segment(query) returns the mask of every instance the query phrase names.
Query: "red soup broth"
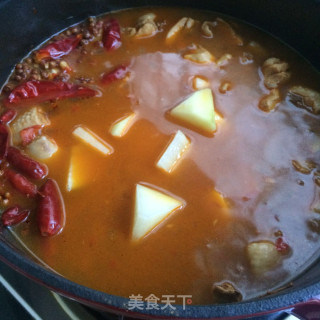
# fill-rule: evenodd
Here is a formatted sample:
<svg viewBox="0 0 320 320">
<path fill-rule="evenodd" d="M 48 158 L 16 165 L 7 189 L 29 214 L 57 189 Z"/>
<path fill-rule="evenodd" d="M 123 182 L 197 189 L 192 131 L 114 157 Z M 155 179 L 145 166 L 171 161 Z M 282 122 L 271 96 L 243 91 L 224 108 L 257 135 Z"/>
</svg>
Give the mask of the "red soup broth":
<svg viewBox="0 0 320 320">
<path fill-rule="evenodd" d="M 55 271 L 71 280 L 94 289 L 126 297 L 133 294 L 150 295 L 192 295 L 193 304 L 205 304 L 243 299 L 255 297 L 288 283 L 314 260 L 319 248 L 320 221 L 319 216 L 319 153 L 320 147 L 318 110 L 311 105 L 319 105 L 319 74 L 297 54 L 274 38 L 250 26 L 214 13 L 187 9 L 149 8 L 122 11 L 91 19 L 56 36 L 51 44 L 74 35 L 80 37 L 71 52 L 56 60 L 52 58 L 40 59 L 36 51 L 22 62 L 28 66 L 25 77 L 17 66 L 10 78 L 5 91 L 32 80 L 70 83 L 95 90 L 95 96 L 82 98 L 75 97 L 46 101 L 23 101 L 20 106 L 6 103 L 7 93 L 3 93 L 2 104 L 17 111 L 17 117 L 7 126 L 14 137 L 13 124 L 26 112 L 37 106 L 46 114 L 51 123 L 40 130 L 56 142 L 58 149 L 51 157 L 37 161 L 46 164 L 49 170 L 48 176 L 40 180 L 30 179 L 40 189 L 48 178 L 54 179 L 59 187 L 65 208 L 65 223 L 59 235 L 46 236 L 40 235 L 37 214 L 41 195 L 31 199 L 20 193 L 5 176 L 1 176 L 3 194 L 1 205 L 2 211 L 16 204 L 31 210 L 29 218 L 11 229 L 36 256 Z M 132 241 L 135 191 L 137 183 L 183 200 L 185 205 L 174 212 L 139 241 Z M 196 75 L 205 80 L 212 93 L 215 106 L 217 130 L 209 133 L 169 115 L 170 110 L 197 91 L 193 81 Z M 191 145 L 169 174 L 155 165 L 178 129 L 187 136 Z M 114 153 L 105 155 L 72 134 L 79 124 L 88 129 L 112 147 Z M 110 16 L 119 22 L 121 43 L 114 39 L 115 49 L 104 46 Z M 111 125 L 133 112 L 137 115 L 122 138 L 111 136 Z M 199 62 L 185 58 L 186 52 L 202 48 L 211 54 L 211 61 Z M 177 31 L 172 39 L 166 39 L 169 30 L 184 16 L 196 20 Z M 263 109 L 261 98 L 277 93 L 276 103 L 268 110 Z M 126 72 L 114 75 L 103 83 L 101 79 L 121 65 Z M 150 23 L 151 33 L 139 38 L 139 30 Z M 268 247 L 267 259 L 258 255 L 261 243 Z M 71 162 L 74 167 L 74 187 L 68 185 Z M 10 141 L 15 147 L 28 154 L 28 146 Z M 227 283 L 231 285 L 231 294 L 225 294 L 220 286 Z M 155 13 L 154 19 L 141 21 L 140 17 L 148 13 Z M 278 59 L 269 70 L 265 61 L 270 58 Z M 15 166 L 4 158 L 2 169 Z M 267 83 L 271 73 L 280 83 Z M 50 80 L 52 69 L 57 69 L 58 76 Z M 301 91 L 292 94 L 298 85 Z"/>
</svg>

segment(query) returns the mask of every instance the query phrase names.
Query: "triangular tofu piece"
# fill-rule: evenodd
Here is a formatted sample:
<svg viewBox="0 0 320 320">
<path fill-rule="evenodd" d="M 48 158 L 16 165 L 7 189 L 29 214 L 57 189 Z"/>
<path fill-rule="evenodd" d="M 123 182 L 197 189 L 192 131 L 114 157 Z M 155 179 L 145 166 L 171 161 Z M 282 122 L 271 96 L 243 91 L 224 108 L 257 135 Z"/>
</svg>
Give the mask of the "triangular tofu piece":
<svg viewBox="0 0 320 320">
<path fill-rule="evenodd" d="M 146 235 L 162 222 L 162 221 L 176 210 L 180 208 L 184 205 L 183 201 L 176 198 L 170 196 L 164 193 L 145 186 L 137 183 L 136 187 L 135 200 L 134 217 L 132 235 L 132 240 L 138 240 L 142 238 Z"/>
<path fill-rule="evenodd" d="M 216 130 L 215 114 L 214 107 L 214 103 L 211 88 L 207 88 L 195 92 L 185 100 L 177 106 L 170 111 L 170 113 L 173 117 L 178 119 L 184 122 L 192 125 L 201 130 L 212 133 Z"/>
</svg>

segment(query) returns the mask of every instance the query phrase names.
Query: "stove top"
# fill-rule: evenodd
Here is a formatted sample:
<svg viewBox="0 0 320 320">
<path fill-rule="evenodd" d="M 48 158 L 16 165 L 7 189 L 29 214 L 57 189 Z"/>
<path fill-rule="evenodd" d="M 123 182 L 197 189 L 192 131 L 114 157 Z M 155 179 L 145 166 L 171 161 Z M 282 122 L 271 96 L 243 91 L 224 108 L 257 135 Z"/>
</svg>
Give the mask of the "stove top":
<svg viewBox="0 0 320 320">
<path fill-rule="evenodd" d="M 84 306 L 77 302 L 62 297 L 42 286 L 26 278 L 10 268 L 0 261 L 0 307 L 2 320 L 56 320 L 98 320 L 128 320 L 128 318 L 99 312 Z M 272 314 L 258 317 L 251 317 L 250 320 L 296 320 L 297 318 L 284 312 L 277 312 Z"/>
</svg>

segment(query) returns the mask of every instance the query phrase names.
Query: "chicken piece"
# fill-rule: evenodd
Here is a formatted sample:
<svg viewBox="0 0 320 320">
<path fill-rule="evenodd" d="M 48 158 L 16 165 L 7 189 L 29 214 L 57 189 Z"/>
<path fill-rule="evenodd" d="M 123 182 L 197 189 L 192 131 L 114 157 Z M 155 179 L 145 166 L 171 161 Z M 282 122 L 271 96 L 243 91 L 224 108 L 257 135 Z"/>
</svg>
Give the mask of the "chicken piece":
<svg viewBox="0 0 320 320">
<path fill-rule="evenodd" d="M 292 160 L 292 164 L 294 168 L 294 169 L 303 174 L 310 174 L 312 171 L 316 166 L 316 164 L 311 161 L 306 160 L 303 164 L 302 164 L 296 160 Z"/>
<path fill-rule="evenodd" d="M 233 86 L 231 82 L 226 80 L 223 80 L 220 84 L 219 88 L 219 92 L 223 94 L 225 94 L 232 89 Z"/>
<path fill-rule="evenodd" d="M 281 256 L 276 247 L 275 244 L 269 241 L 259 241 L 257 242 L 252 242 L 248 244 L 247 249 L 247 254 L 251 268 L 254 274 L 260 275 L 270 270 L 276 266 L 279 262 Z"/>
<path fill-rule="evenodd" d="M 320 235 L 320 220 L 316 218 L 311 218 L 313 219 L 308 219 L 307 222 L 307 226 L 309 230 L 313 233 L 315 233 L 319 235 Z"/>
<path fill-rule="evenodd" d="M 39 107 L 33 107 L 14 120 L 10 126 L 11 127 L 12 137 L 12 141 L 14 145 L 20 144 L 22 141 L 20 134 L 21 130 L 34 126 L 40 125 L 42 127 L 50 125 L 50 121 L 46 113 Z"/>
<path fill-rule="evenodd" d="M 262 68 L 262 72 L 264 76 L 264 84 L 268 89 L 272 89 L 276 88 L 281 84 L 282 84 L 290 78 L 290 73 L 287 71 L 289 66 L 288 63 L 284 62 L 277 58 L 271 57 L 266 60 L 263 64 Z"/>
<path fill-rule="evenodd" d="M 262 97 L 259 103 L 259 107 L 262 111 L 269 112 L 275 109 L 276 105 L 281 101 L 279 89 L 271 89 L 269 93 L 269 94 L 266 95 Z"/>
<path fill-rule="evenodd" d="M 262 70 L 264 75 L 267 76 L 275 73 L 286 72 L 289 67 L 288 63 L 284 62 L 277 58 L 271 57 L 273 58 L 269 58 L 263 63 Z"/>
<path fill-rule="evenodd" d="M 304 108 L 310 112 L 315 114 L 319 114 L 320 112 L 320 93 L 315 91 L 311 89 L 300 86 L 294 86 L 289 90 L 288 95 L 289 99 L 295 106 L 299 107 Z"/>
<path fill-rule="evenodd" d="M 211 29 L 217 25 L 217 22 L 205 21 L 204 21 L 201 26 L 201 28 L 202 32 L 205 37 L 211 38 L 213 37 L 213 33 Z"/>
<path fill-rule="evenodd" d="M 187 51 L 183 56 L 183 58 L 191 61 L 196 63 L 203 64 L 207 64 L 215 61 L 215 57 L 207 50 L 201 46 L 199 45 Z"/>
<path fill-rule="evenodd" d="M 155 14 L 151 13 L 149 13 L 144 15 L 139 18 L 137 23 L 135 37 L 137 38 L 141 38 L 150 37 L 154 35 L 158 30 L 158 28 L 154 20 L 156 18 Z"/>
<path fill-rule="evenodd" d="M 42 135 L 37 138 L 27 146 L 27 152 L 33 157 L 41 160 L 50 158 L 58 149 L 58 147 L 55 141 L 51 138 L 45 135 Z"/>
<path fill-rule="evenodd" d="M 217 62 L 217 65 L 221 67 L 226 65 L 227 63 L 228 65 L 229 60 L 233 59 L 232 58 L 232 55 L 227 53 L 228 54 L 224 54 L 217 60 L 216 64 Z"/>
<path fill-rule="evenodd" d="M 192 80 L 192 85 L 194 90 L 199 90 L 204 89 L 210 87 L 210 83 L 208 79 L 206 77 L 200 76 L 194 76 Z"/>
<path fill-rule="evenodd" d="M 276 88 L 281 84 L 285 82 L 290 78 L 290 74 L 287 72 L 279 72 L 281 73 L 276 73 L 265 77 L 264 83 L 265 85 L 268 89 L 272 89 Z"/>
<path fill-rule="evenodd" d="M 225 282 L 214 284 L 213 287 L 212 291 L 214 296 L 219 303 L 236 302 L 238 302 L 242 300 L 242 295 L 240 291 L 236 289 L 234 285 L 232 283 L 225 281 Z"/>
<path fill-rule="evenodd" d="M 254 62 L 254 58 L 252 54 L 248 52 L 243 52 L 241 56 L 240 55 L 239 60 L 242 65 L 246 65 L 250 64 Z"/>
<path fill-rule="evenodd" d="M 135 27 L 123 27 L 122 29 L 121 27 L 121 32 L 131 37 L 136 35 L 137 31 Z"/>
<path fill-rule="evenodd" d="M 191 29 L 193 26 L 195 22 L 192 18 L 187 17 L 183 17 L 170 29 L 166 37 L 166 39 L 167 41 L 173 39 L 177 34 L 179 32 L 183 29 Z"/>
<path fill-rule="evenodd" d="M 320 192 L 317 192 L 315 196 L 311 204 L 311 205 L 310 209 L 315 212 L 318 213 L 320 213 Z"/>
</svg>

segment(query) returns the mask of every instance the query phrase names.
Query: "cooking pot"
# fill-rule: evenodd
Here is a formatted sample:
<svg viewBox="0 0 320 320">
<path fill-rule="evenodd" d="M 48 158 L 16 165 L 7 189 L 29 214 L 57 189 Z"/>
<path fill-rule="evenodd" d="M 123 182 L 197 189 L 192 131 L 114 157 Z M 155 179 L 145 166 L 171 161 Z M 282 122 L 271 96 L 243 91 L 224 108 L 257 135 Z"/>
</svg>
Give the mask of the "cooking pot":
<svg viewBox="0 0 320 320">
<path fill-rule="evenodd" d="M 237 18 L 264 29 L 285 42 L 300 53 L 320 71 L 320 0 L 314 0 L 245 0 L 200 0 L 196 1 L 188 0 L 123 0 L 31 0 L 27 1 L 13 0 L 0 0 L 0 83 L 4 83 L 14 65 L 33 48 L 53 34 L 92 15 L 97 15 L 104 12 L 125 8 L 152 5 L 173 6 L 186 6 L 220 12 Z M 316 298 L 320 293 L 320 261 L 316 262 L 307 270 L 293 281 L 293 286 L 274 294 L 243 302 L 227 304 L 198 306 L 177 306 L 175 311 L 168 308 L 158 310 L 128 311 L 128 299 L 93 290 L 70 281 L 43 266 L 17 241 L 9 230 L 2 228 L 0 232 L 0 259 L 26 276 L 63 295 L 93 307 L 107 311 L 139 318 L 164 318 L 211 319 L 216 318 L 237 319 L 252 315 L 262 314 L 286 308 Z"/>
</svg>

